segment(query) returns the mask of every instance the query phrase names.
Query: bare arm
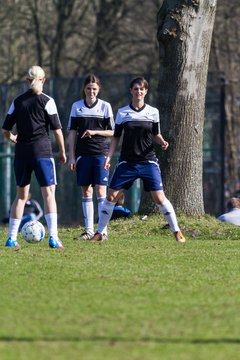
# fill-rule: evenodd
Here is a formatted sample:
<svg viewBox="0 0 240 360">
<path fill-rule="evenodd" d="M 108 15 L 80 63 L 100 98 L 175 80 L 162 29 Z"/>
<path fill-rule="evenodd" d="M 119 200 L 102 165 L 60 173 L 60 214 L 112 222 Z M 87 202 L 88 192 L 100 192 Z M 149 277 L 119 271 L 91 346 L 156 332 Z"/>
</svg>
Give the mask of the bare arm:
<svg viewBox="0 0 240 360">
<path fill-rule="evenodd" d="M 97 135 L 106 137 L 110 137 L 113 136 L 113 130 L 91 130 L 87 129 L 83 134 L 81 137 L 81 138 L 85 138 L 87 137 L 91 138 L 93 136 Z"/>
<path fill-rule="evenodd" d="M 169 144 L 167 141 L 165 141 L 161 134 L 156 134 L 158 135 L 153 136 L 154 141 L 161 146 L 162 150 L 166 150 L 168 148 Z"/>
<path fill-rule="evenodd" d="M 70 170 L 73 171 L 74 171 L 76 166 L 75 155 L 75 146 L 76 142 L 77 132 L 76 130 L 70 130 L 69 133 L 68 137 L 69 153 L 69 160 Z"/>
<path fill-rule="evenodd" d="M 15 135 L 10 131 L 3 129 L 2 130 L 2 131 L 4 138 L 14 143 L 17 143 L 17 135 Z"/>
<path fill-rule="evenodd" d="M 107 157 L 105 161 L 104 166 L 105 169 L 109 169 L 110 167 L 110 163 L 112 156 L 113 155 L 120 140 L 120 137 L 113 137 L 111 141 L 109 151 Z"/>
<path fill-rule="evenodd" d="M 53 130 L 54 135 L 59 148 L 59 157 L 61 165 L 66 163 L 66 157 L 64 141 L 62 130 L 63 129 L 55 129 L 57 130 Z"/>
</svg>

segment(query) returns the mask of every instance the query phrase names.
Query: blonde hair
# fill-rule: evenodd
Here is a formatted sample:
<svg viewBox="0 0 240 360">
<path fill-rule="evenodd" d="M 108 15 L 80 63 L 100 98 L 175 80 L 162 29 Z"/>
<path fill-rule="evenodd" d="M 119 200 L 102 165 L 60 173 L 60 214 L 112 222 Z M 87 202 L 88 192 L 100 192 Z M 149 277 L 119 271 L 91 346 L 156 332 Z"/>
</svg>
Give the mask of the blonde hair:
<svg viewBox="0 0 240 360">
<path fill-rule="evenodd" d="M 35 65 L 28 69 L 27 80 L 29 81 L 31 89 L 37 95 L 39 95 L 42 91 L 44 82 L 41 80 L 45 79 L 45 73 L 43 69 L 39 66 L 38 66 Z"/>
</svg>

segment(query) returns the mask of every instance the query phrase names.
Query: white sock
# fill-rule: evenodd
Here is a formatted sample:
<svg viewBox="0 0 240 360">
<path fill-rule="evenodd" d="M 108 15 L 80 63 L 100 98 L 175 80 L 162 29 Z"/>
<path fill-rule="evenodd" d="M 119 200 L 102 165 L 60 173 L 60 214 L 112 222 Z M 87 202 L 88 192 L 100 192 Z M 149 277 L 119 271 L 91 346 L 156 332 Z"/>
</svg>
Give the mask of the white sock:
<svg viewBox="0 0 240 360">
<path fill-rule="evenodd" d="M 180 230 L 178 224 L 175 212 L 173 207 L 170 201 L 166 198 L 164 202 L 160 205 L 161 204 L 157 204 L 157 205 L 164 216 L 165 219 L 168 223 L 172 231 L 175 232 Z"/>
<path fill-rule="evenodd" d="M 17 240 L 18 231 L 21 221 L 21 219 L 17 219 L 13 218 L 10 217 L 9 222 L 9 228 L 8 237 L 15 241 Z"/>
<path fill-rule="evenodd" d="M 85 229 L 86 232 L 92 234 L 93 236 L 94 232 L 94 210 L 92 197 L 82 197 L 82 208 L 84 217 Z"/>
<path fill-rule="evenodd" d="M 44 215 L 46 220 L 49 233 L 49 236 L 53 236 L 56 239 L 58 239 L 57 219 L 57 213 L 49 213 Z"/>
<path fill-rule="evenodd" d="M 102 206 L 98 223 L 98 227 L 97 232 L 103 234 L 105 229 L 111 218 L 115 204 L 117 203 L 115 202 L 111 202 L 106 199 L 105 199 Z"/>
<path fill-rule="evenodd" d="M 98 218 L 100 218 L 101 211 L 103 203 L 106 198 L 104 197 L 99 197 L 97 198 L 98 202 Z M 106 234 L 107 236 L 107 228 L 106 226 L 103 230 L 103 234 Z"/>
</svg>

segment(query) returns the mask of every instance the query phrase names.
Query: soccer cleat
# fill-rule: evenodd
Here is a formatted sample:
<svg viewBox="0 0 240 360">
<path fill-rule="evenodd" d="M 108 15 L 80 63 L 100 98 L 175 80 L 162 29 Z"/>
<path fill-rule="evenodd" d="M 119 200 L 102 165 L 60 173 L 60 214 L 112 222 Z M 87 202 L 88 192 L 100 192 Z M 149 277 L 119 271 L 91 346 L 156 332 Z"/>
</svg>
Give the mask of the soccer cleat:
<svg viewBox="0 0 240 360">
<path fill-rule="evenodd" d="M 101 242 L 102 241 L 106 241 L 108 240 L 108 236 L 107 234 L 103 234 L 96 232 L 92 238 L 89 240 L 93 241 L 97 241 Z"/>
<path fill-rule="evenodd" d="M 63 247 L 62 242 L 60 239 L 54 239 L 53 236 L 50 236 L 49 241 L 49 247 L 52 248 L 60 249 L 64 249 L 64 245 Z"/>
<path fill-rule="evenodd" d="M 180 230 L 175 232 L 174 231 L 174 235 L 176 240 L 177 241 L 181 243 L 185 243 L 186 241 L 186 240 L 181 231 Z"/>
<path fill-rule="evenodd" d="M 10 236 L 6 242 L 5 246 L 9 247 L 13 247 L 20 248 L 20 245 L 17 241 L 17 240 L 10 239 L 12 238 Z"/>
<path fill-rule="evenodd" d="M 89 240 L 93 237 L 93 233 L 91 233 L 85 232 L 80 235 L 81 236 L 74 237 L 74 240 Z"/>
</svg>

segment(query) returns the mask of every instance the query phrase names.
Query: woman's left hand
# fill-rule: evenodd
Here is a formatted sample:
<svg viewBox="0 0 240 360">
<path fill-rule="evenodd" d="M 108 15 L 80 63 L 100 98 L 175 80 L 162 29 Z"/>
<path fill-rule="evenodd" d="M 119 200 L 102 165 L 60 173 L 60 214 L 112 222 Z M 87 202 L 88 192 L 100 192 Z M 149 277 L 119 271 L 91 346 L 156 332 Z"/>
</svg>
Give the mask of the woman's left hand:
<svg viewBox="0 0 240 360">
<path fill-rule="evenodd" d="M 163 141 L 165 142 L 161 144 L 161 146 L 162 150 L 166 150 L 168 148 L 169 144 L 167 141 Z"/>
</svg>

